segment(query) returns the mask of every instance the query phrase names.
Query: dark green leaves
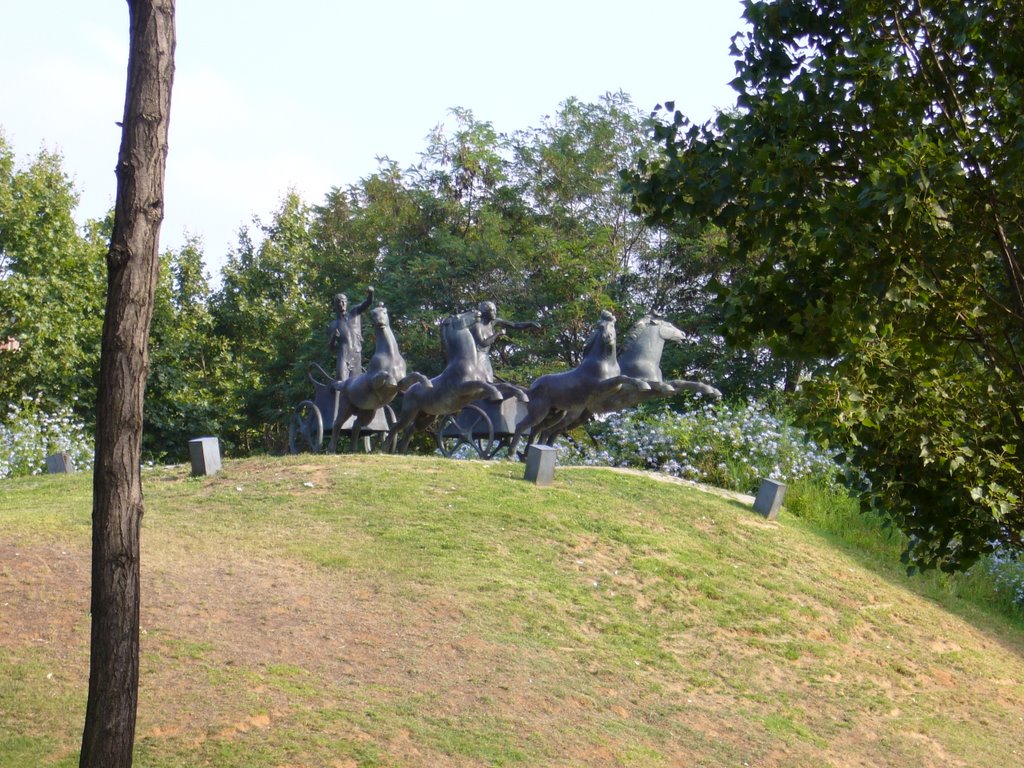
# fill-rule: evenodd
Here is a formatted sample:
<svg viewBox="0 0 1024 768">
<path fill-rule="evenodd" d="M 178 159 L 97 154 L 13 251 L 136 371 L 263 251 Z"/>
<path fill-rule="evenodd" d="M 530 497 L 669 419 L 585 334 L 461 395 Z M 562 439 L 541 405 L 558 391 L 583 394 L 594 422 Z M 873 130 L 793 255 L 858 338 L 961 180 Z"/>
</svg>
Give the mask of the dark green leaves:
<svg viewBox="0 0 1024 768">
<path fill-rule="evenodd" d="M 881 506 L 912 538 L 909 560 L 924 567 L 962 568 L 999 538 L 1021 547 L 1024 526 L 1024 483 L 1016 457 L 1001 448 L 1024 441 L 1024 284 L 1020 256 L 1024 235 L 1018 219 L 1024 206 L 1024 127 L 1019 118 L 1024 97 L 1024 20 L 1015 5 L 993 2 L 788 0 L 750 2 L 745 14 L 752 28 L 736 38 L 738 111 L 721 114 L 713 124 L 685 129 L 675 115 L 657 130 L 665 150 L 630 178 L 637 205 L 653 221 L 686 227 L 694 218 L 725 228 L 734 244 L 733 262 L 739 269 L 722 296 L 730 338 L 746 341 L 765 334 L 777 351 L 812 362 L 826 360 L 806 399 L 810 415 L 837 442 L 845 443 L 873 481 L 865 498 Z"/>
</svg>

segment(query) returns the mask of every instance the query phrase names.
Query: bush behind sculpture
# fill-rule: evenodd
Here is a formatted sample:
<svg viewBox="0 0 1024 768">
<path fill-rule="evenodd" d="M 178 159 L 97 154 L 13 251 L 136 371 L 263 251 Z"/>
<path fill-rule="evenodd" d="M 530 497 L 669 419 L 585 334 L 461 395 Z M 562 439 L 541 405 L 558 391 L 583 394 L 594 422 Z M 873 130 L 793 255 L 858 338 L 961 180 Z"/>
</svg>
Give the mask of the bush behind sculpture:
<svg viewBox="0 0 1024 768">
<path fill-rule="evenodd" d="M 737 403 L 718 402 L 706 404 L 688 412 L 678 412 L 666 407 L 617 413 L 591 425 L 589 432 L 593 440 L 579 440 L 560 447 L 560 462 L 629 467 L 661 471 L 679 477 L 744 492 L 755 492 L 762 477 L 789 483 L 803 477 L 813 477 L 828 485 L 839 485 L 839 470 L 831 454 L 810 441 L 802 431 L 758 402 Z"/>
<path fill-rule="evenodd" d="M 59 452 L 67 452 L 77 470 L 90 470 L 93 464 L 94 450 L 93 437 L 88 431 L 84 422 L 76 416 L 70 407 L 62 406 L 56 407 L 46 406 L 40 396 L 23 395 L 20 401 L 9 405 L 5 421 L 0 424 L 0 479 L 17 476 L 41 474 L 46 471 L 46 457 Z"/>
</svg>

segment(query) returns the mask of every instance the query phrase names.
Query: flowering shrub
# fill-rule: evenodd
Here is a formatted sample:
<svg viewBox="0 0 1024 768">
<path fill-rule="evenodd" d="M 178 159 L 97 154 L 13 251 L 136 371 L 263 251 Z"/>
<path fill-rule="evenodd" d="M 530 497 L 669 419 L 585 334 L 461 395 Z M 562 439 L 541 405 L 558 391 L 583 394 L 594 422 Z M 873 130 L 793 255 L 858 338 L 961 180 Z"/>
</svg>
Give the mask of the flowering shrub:
<svg viewBox="0 0 1024 768">
<path fill-rule="evenodd" d="M 70 408 L 64 407 L 48 412 L 43 407 L 40 398 L 23 395 L 21 402 L 10 404 L 6 418 L 0 425 L 0 479 L 16 476 L 45 473 L 47 456 L 61 452 L 68 453 L 77 470 L 92 470 L 94 448 L 93 437 L 87 430 L 84 423 L 75 416 Z"/>
<path fill-rule="evenodd" d="M 717 401 L 687 413 L 678 413 L 666 408 L 656 411 L 631 411 L 612 414 L 588 428 L 594 441 L 569 443 L 563 440 L 559 446 L 560 463 L 634 467 L 661 471 L 679 477 L 735 490 L 755 492 L 762 477 L 787 482 L 812 476 L 828 484 L 837 483 L 837 467 L 831 455 L 806 439 L 802 431 L 770 412 L 757 402 L 736 405 Z"/>
<path fill-rule="evenodd" d="M 1011 602 L 1019 608 L 1024 610 L 1024 560 L 1019 552 L 1006 547 L 999 547 L 993 552 L 982 558 L 980 565 L 984 567 L 992 581 L 997 592 L 1009 598 Z"/>
</svg>

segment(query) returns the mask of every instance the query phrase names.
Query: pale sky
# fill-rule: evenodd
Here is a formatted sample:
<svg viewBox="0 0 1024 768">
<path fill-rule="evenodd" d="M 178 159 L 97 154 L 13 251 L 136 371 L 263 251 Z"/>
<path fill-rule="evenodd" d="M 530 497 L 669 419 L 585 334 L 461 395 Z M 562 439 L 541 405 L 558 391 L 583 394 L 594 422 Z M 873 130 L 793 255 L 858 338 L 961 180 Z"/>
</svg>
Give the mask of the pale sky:
<svg viewBox="0 0 1024 768">
<path fill-rule="evenodd" d="M 728 84 L 735 72 L 728 51 L 732 35 L 742 27 L 740 0 L 515 0 L 382 0 L 360 3 L 322 0 L 179 0 L 176 5 L 177 43 L 161 250 L 181 247 L 188 233 L 201 236 L 209 270 L 216 276 L 227 252 L 237 244 L 237 230 L 257 215 L 268 219 L 288 189 L 296 189 L 308 203 L 319 203 L 331 187 L 349 185 L 377 170 L 377 156 L 388 156 L 404 168 L 415 163 L 433 126 L 451 122 L 447 110 L 462 106 L 503 134 L 537 126 L 569 96 L 593 103 L 605 93 L 623 90 L 643 112 L 669 99 L 690 118 L 701 123 L 736 102 Z M 113 205 L 116 188 L 114 172 L 123 110 L 128 40 L 128 9 L 124 0 L 35 2 L 0 0 L 0 127 L 23 165 L 42 148 L 60 152 L 81 196 L 78 221 L 101 216 Z"/>
</svg>

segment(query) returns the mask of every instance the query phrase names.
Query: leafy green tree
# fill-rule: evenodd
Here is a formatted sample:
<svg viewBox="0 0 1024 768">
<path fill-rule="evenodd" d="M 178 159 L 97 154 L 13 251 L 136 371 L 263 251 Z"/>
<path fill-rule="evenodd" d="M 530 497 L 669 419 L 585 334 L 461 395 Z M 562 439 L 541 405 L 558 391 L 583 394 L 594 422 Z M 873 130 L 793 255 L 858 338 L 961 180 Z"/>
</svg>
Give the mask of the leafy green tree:
<svg viewBox="0 0 1024 768">
<path fill-rule="evenodd" d="M 521 312 L 526 295 L 522 229 L 529 227 L 526 209 L 510 190 L 507 179 L 507 140 L 464 110 L 454 110 L 455 130 L 435 129 L 418 165 L 404 171 L 385 159 L 376 173 L 343 190 L 333 189 L 324 205 L 318 208 L 313 230 L 326 284 L 346 292 L 370 283 L 376 287 L 378 298 L 386 303 L 404 355 L 415 368 L 433 376 L 443 367 L 437 323 L 445 315 L 472 307 L 485 298 L 495 300 L 505 312 Z"/>
<path fill-rule="evenodd" d="M 639 114 L 624 94 L 613 94 L 592 105 L 569 99 L 541 128 L 505 137 L 467 110 L 453 109 L 449 125 L 435 128 L 416 166 L 403 170 L 385 157 L 376 172 L 354 184 L 331 189 L 320 205 L 308 206 L 294 195 L 287 196 L 272 221 L 244 234 L 223 271 L 223 286 L 212 299 L 216 335 L 224 337 L 238 397 L 233 426 L 226 429 L 243 451 L 281 446 L 281 429 L 293 405 L 310 394 L 304 368 L 314 360 L 331 369 L 321 330 L 331 318 L 331 296 L 342 291 L 355 301 L 370 284 L 387 307 L 404 355 L 413 369 L 432 376 L 444 367 L 437 323 L 443 317 L 489 300 L 496 303 L 503 318 L 541 321 L 540 333 L 508 334 L 493 350 L 496 375 L 525 385 L 541 373 L 575 364 L 587 332 L 602 308 L 614 308 L 625 326 L 632 318 L 651 310 L 677 312 L 684 290 L 671 282 L 694 273 L 707 283 L 707 267 L 695 254 L 710 252 L 653 229 L 630 210 L 618 171 L 654 151 L 647 118 Z M 679 360 L 678 376 L 691 377 L 696 357 L 713 358 L 704 345 L 694 343 L 694 357 Z M 687 304 L 698 332 L 699 301 Z M 646 276 L 664 267 L 660 282 Z M 702 244 L 706 238 L 698 231 L 691 240 Z"/>
<path fill-rule="evenodd" d="M 529 272 L 530 289 L 552 327 L 543 354 L 564 364 L 576 364 L 581 345 L 600 310 L 621 307 L 627 315 L 639 313 L 647 297 L 637 292 L 634 278 L 652 251 L 652 235 L 648 226 L 630 210 L 629 199 L 622 191 L 619 172 L 650 153 L 654 147 L 647 136 L 648 121 L 631 104 L 627 94 L 607 94 L 597 103 L 585 103 L 573 98 L 564 102 L 553 118 L 545 118 L 540 127 L 517 134 L 515 172 L 521 196 L 530 201 L 538 222 L 533 234 Z"/>
<path fill-rule="evenodd" d="M 15 401 L 25 394 L 39 394 L 54 405 L 70 405 L 77 397 L 80 414 L 89 416 L 95 397 L 105 284 L 104 259 L 110 224 L 92 223 L 83 235 L 72 218 L 79 196 L 61 167 L 61 156 L 42 150 L 25 168 L 16 166 L 13 150 L 0 133 L 0 341 L 12 336 L 21 345 L 17 352 L 0 354 L 0 400 Z"/>
<path fill-rule="evenodd" d="M 649 298 L 649 305 L 687 333 L 681 346 L 670 346 L 665 349 L 662 360 L 663 370 L 672 377 L 697 379 L 712 383 L 730 398 L 766 398 L 781 388 L 792 391 L 801 367 L 781 358 L 768 347 L 760 335 L 754 335 L 742 344 L 728 343 L 722 332 L 724 308 L 714 300 L 722 285 L 735 281 L 746 265 L 736 263 L 728 234 L 713 225 L 704 225 L 692 220 L 675 226 L 671 232 L 664 232 L 656 256 L 648 258 L 634 279 Z"/>
<path fill-rule="evenodd" d="M 309 394 L 304 372 L 309 362 L 320 358 L 321 328 L 328 321 L 332 291 L 320 282 L 312 231 L 313 210 L 294 192 L 287 193 L 269 222 L 256 221 L 260 242 L 254 243 L 247 230 L 240 233 L 239 245 L 222 270 L 222 286 L 210 300 L 216 334 L 226 341 L 227 355 L 221 367 L 221 375 L 230 378 L 234 390 L 227 429 L 231 441 L 244 452 L 259 450 L 281 451 L 286 443 L 287 421 L 292 408 Z"/>
<path fill-rule="evenodd" d="M 150 369 L 146 388 L 144 451 L 151 457 L 184 461 L 188 459 L 188 440 L 206 435 L 221 435 L 225 451 L 234 449 L 231 430 L 237 393 L 227 340 L 215 332 L 211 306 L 212 292 L 203 269 L 202 242 L 192 237 L 181 249 L 166 252 L 162 257 L 150 334 Z"/>
<path fill-rule="evenodd" d="M 726 230 L 734 240 L 736 262 L 751 266 L 722 287 L 723 312 L 732 338 L 744 342 L 763 334 L 785 357 L 830 363 L 808 389 L 811 418 L 863 468 L 870 483 L 866 496 L 911 537 L 906 559 L 917 567 L 963 568 L 1000 539 L 1020 547 L 1024 530 L 1024 479 L 1017 451 L 1024 442 L 1024 280 L 1021 269 L 1024 127 L 1019 118 L 1024 89 L 1024 16 L 1016 3 L 936 0 L 780 0 L 772 2 L 745 1 L 745 16 L 751 28 L 735 37 L 737 109 L 704 126 L 691 125 L 678 112 L 657 129 L 663 156 L 640 166 L 631 183 L 639 205 L 653 222 L 708 221 Z"/>
</svg>

